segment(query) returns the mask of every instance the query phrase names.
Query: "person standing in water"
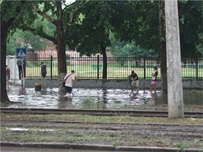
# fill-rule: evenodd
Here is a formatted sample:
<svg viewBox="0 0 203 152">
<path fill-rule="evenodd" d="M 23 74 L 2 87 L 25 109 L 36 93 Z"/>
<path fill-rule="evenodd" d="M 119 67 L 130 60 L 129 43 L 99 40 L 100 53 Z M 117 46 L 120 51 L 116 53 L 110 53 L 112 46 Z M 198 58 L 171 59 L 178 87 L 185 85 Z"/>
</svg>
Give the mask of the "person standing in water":
<svg viewBox="0 0 203 152">
<path fill-rule="evenodd" d="M 156 82 L 158 74 L 158 71 L 156 66 L 155 65 L 154 70 L 152 74 L 152 77 L 150 85 L 150 93 L 152 90 L 152 88 L 154 88 L 154 92 L 156 92 Z"/>
<path fill-rule="evenodd" d="M 9 90 L 9 86 L 10 72 L 10 67 L 9 69 L 8 65 L 6 65 L 6 86 L 7 90 Z"/>
<path fill-rule="evenodd" d="M 136 83 L 137 91 L 138 94 L 139 90 L 139 79 L 137 73 L 133 71 L 131 71 L 130 79 L 131 83 L 131 88 L 133 93 L 133 91 Z"/>
<path fill-rule="evenodd" d="M 17 63 L 19 74 L 19 81 L 22 77 L 22 62 L 20 58 L 19 60 L 18 58 Z"/>
<path fill-rule="evenodd" d="M 73 70 L 71 70 L 71 73 L 67 73 L 64 78 L 65 83 L 65 87 L 67 91 L 67 93 L 68 94 L 64 95 L 70 99 L 71 98 L 72 86 L 72 82 L 78 83 L 76 82 L 78 82 L 77 79 L 76 80 L 74 73 L 75 75 L 75 71 Z"/>
</svg>

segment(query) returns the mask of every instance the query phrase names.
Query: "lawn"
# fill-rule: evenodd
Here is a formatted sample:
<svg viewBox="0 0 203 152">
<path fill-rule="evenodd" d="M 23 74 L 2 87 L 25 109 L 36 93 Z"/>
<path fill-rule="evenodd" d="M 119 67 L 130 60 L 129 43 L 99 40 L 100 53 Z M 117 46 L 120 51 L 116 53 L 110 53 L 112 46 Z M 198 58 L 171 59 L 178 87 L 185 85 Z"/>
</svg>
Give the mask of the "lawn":
<svg viewBox="0 0 203 152">
<path fill-rule="evenodd" d="M 140 79 L 144 79 L 144 73 L 147 80 L 151 78 L 151 74 L 153 71 L 153 66 L 155 65 L 151 64 L 149 67 L 149 63 L 146 67 L 145 72 L 144 70 L 144 66 L 141 65 L 138 67 L 127 65 L 121 66 L 120 64 L 112 63 L 108 63 L 107 66 L 107 78 L 110 79 L 127 79 L 133 69 L 136 73 L 137 73 Z M 82 63 L 84 64 L 76 63 L 78 64 L 69 65 L 67 66 L 67 70 L 68 72 L 72 70 L 73 68 L 76 72 L 76 77 L 82 79 L 90 78 L 95 79 L 99 76 L 99 78 L 102 78 L 102 71 L 103 67 L 101 63 L 98 68 L 98 70 L 96 64 L 90 63 L 91 64 Z M 40 73 L 41 69 L 40 65 L 28 64 L 30 65 L 26 67 L 26 76 L 29 77 L 41 77 Z M 186 67 L 186 69 L 183 65 L 182 70 L 182 77 L 185 78 L 196 78 L 196 72 L 197 74 L 196 68 Z M 46 65 L 47 65 L 47 77 L 51 76 L 51 70 L 52 70 L 52 76 L 55 77 L 59 74 L 58 73 L 57 64 L 52 64 L 52 69 L 51 69 L 50 65 L 49 61 Z M 199 78 L 203 78 L 203 68 L 199 68 L 198 71 L 198 76 Z M 158 70 L 158 78 L 161 78 L 160 69 L 159 67 Z"/>
</svg>

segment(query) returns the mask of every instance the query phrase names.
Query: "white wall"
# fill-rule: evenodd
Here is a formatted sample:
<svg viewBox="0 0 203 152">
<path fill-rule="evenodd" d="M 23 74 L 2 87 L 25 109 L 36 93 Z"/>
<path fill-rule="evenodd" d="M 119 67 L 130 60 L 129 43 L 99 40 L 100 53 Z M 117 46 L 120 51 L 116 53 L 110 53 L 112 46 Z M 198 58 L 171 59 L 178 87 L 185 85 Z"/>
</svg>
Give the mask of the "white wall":
<svg viewBox="0 0 203 152">
<path fill-rule="evenodd" d="M 17 64 L 16 60 L 17 62 L 16 56 L 6 56 L 6 66 L 7 64 L 10 69 L 10 79 L 12 80 L 16 80 L 17 79 L 18 81 L 19 77 L 19 73 Z"/>
<path fill-rule="evenodd" d="M 83 79 L 79 79 L 77 84 L 73 83 L 73 87 L 76 88 L 99 88 L 120 89 L 131 89 L 130 84 L 128 80 L 99 80 Z M 41 83 L 41 86 L 44 87 L 58 87 L 58 80 L 56 79 L 47 79 L 49 78 L 43 79 L 31 79 L 25 78 L 24 85 L 24 87 L 34 87 L 35 85 L 35 83 Z M 203 89 L 203 80 L 196 80 L 190 79 L 192 80 L 183 80 L 183 88 L 186 89 Z M 145 80 L 141 79 L 139 80 L 140 90 L 146 89 L 149 89 L 151 80 Z M 157 83 L 157 89 L 161 89 L 161 80 L 158 80 Z"/>
</svg>

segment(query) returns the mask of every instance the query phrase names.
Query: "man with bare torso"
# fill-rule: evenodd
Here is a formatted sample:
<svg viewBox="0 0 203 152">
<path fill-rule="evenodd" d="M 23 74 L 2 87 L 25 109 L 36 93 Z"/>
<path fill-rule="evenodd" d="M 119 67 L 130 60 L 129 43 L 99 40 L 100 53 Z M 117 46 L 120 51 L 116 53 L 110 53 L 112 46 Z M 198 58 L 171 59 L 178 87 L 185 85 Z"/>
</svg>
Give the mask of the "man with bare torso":
<svg viewBox="0 0 203 152">
<path fill-rule="evenodd" d="M 9 69 L 8 65 L 6 65 L 6 85 L 7 91 L 9 89 L 9 85 L 10 73 L 10 67 Z"/>
</svg>

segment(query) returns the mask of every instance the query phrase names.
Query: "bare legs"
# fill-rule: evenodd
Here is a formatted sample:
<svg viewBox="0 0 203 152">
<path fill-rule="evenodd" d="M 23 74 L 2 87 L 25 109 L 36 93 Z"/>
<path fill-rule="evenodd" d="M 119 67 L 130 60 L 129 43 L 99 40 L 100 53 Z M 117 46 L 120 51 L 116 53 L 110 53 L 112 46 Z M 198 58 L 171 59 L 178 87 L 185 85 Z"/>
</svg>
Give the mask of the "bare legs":
<svg viewBox="0 0 203 152">
<path fill-rule="evenodd" d="M 135 81 L 132 81 L 131 84 L 131 90 L 132 94 L 135 88 L 135 84 L 137 88 L 137 92 L 136 93 L 140 92 L 139 91 L 139 80 Z"/>
<path fill-rule="evenodd" d="M 9 81 L 6 81 L 6 89 L 9 90 Z"/>
<path fill-rule="evenodd" d="M 69 98 L 67 99 L 71 99 L 71 94 L 69 92 L 67 97 Z"/>
<path fill-rule="evenodd" d="M 68 97 L 66 98 L 71 99 L 71 94 L 70 93 L 66 93 L 65 97 Z"/>
<path fill-rule="evenodd" d="M 150 87 L 150 91 L 151 93 L 153 87 L 154 91 L 155 93 L 156 91 L 156 84 L 151 84 Z"/>
</svg>

